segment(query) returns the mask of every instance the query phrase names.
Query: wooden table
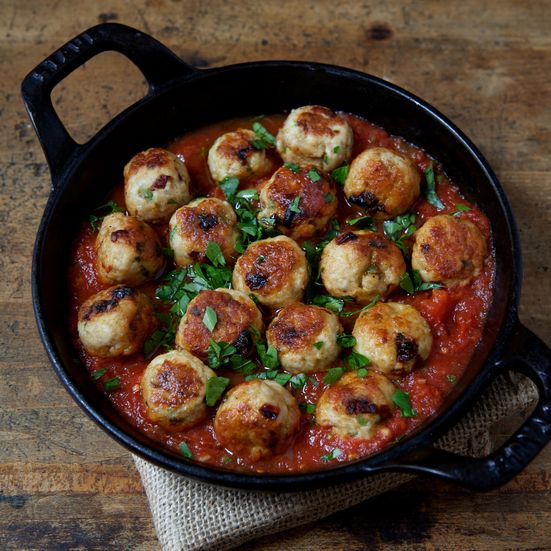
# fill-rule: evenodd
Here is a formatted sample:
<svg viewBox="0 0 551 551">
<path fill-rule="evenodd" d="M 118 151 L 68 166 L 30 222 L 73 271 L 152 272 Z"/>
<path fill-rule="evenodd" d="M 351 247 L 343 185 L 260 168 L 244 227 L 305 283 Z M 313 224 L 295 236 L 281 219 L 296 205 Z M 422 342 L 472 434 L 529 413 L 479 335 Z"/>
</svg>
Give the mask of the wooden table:
<svg viewBox="0 0 551 551">
<path fill-rule="evenodd" d="M 551 215 L 551 7 L 548 1 L 381 2 L 285 1 L 247 2 L 142 0 L 77 3 L 66 0 L 0 1 L 1 56 L 0 102 L 0 305 L 0 549 L 159 549 L 143 491 L 129 454 L 91 423 L 70 399 L 53 374 L 37 336 L 32 311 L 29 278 L 32 246 L 37 226 L 50 189 L 49 175 L 42 153 L 19 98 L 19 84 L 25 74 L 63 42 L 98 22 L 119 20 L 154 35 L 189 62 L 202 67 L 259 59 L 309 59 L 344 65 L 372 73 L 413 91 L 451 117 L 479 146 L 496 171 L 510 199 L 520 227 L 525 265 L 521 320 L 551 343 L 551 289 L 549 244 Z M 524 549 L 551 549 L 551 451 L 549 447 L 529 468 L 504 488 L 478 495 L 435 480 L 419 479 L 386 495 L 316 523 L 247 545 L 243 549 Z M 135 68 L 117 54 L 104 54 L 61 84 L 54 94 L 55 104 L 74 136 L 83 142 L 116 113 L 142 95 L 145 87 Z"/>
</svg>

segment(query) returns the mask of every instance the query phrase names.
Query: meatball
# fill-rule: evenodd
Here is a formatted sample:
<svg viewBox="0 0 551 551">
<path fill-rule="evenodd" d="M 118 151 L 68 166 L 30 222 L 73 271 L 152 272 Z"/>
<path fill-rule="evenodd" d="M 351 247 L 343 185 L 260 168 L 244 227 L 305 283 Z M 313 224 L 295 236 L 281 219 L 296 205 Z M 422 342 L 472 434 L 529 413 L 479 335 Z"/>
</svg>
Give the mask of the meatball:
<svg viewBox="0 0 551 551">
<path fill-rule="evenodd" d="M 256 136 L 252 130 L 244 129 L 239 129 L 233 132 L 226 133 L 216 139 L 208 154 L 208 167 L 212 177 L 216 182 L 220 182 L 227 177 L 236 177 L 240 179 L 263 176 L 272 169 L 271 161 L 267 159 L 265 150 L 254 147 Z"/>
<path fill-rule="evenodd" d="M 141 383 L 142 393 L 147 412 L 150 419 L 168 428 L 183 429 L 191 426 L 201 421 L 207 415 L 207 407 L 205 403 L 206 386 L 209 379 L 216 376 L 214 372 L 195 357 L 186 351 L 172 351 L 155 357 L 144 371 Z"/>
<path fill-rule="evenodd" d="M 305 106 L 292 110 L 277 135 L 277 149 L 284 161 L 301 165 L 312 164 L 323 171 L 331 171 L 349 159 L 353 144 L 353 132 L 346 120 L 326 107 L 315 106 Z"/>
<path fill-rule="evenodd" d="M 341 348 L 337 343 L 337 334 L 343 330 L 336 315 L 324 308 L 300 303 L 295 303 L 281 309 L 268 328 L 267 333 L 267 342 L 278 350 L 279 360 L 282 368 L 291 373 L 309 373 L 327 369 L 338 356 Z"/>
<path fill-rule="evenodd" d="M 399 286 L 400 279 L 406 270 L 404 259 L 400 251 L 396 245 L 384 237 L 376 233 L 365 230 L 352 232 L 347 232 L 333 239 L 323 250 L 320 262 L 321 278 L 327 290 L 331 295 L 339 297 L 347 296 L 352 297 L 361 304 L 368 304 L 376 295 L 386 296 Z"/>
<path fill-rule="evenodd" d="M 271 308 L 278 308 L 301 300 L 309 280 L 308 266 L 305 254 L 293 240 L 285 236 L 279 236 L 272 238 L 253 242 L 239 258 L 234 269 L 232 283 L 234 288 L 253 295 L 262 304 Z"/>
<path fill-rule="evenodd" d="M 432 344 L 432 335 L 429 325 L 423 317 L 413 306 L 393 302 L 383 303 L 379 302 L 373 308 L 364 311 L 360 314 L 354 325 L 353 334 L 357 341 L 354 350 L 369 358 L 373 368 L 384 373 L 398 374 L 411 371 L 419 359 L 424 360 L 429 356 Z"/>
<path fill-rule="evenodd" d="M 245 355 L 249 353 L 254 343 L 253 334 L 255 329 L 260 333 L 264 328 L 261 314 L 252 299 L 241 291 L 225 289 L 201 291 L 189 304 L 186 312 L 180 322 L 176 336 L 176 345 L 202 359 L 207 359 L 207 350 L 211 339 L 217 342 L 223 342 L 232 344 L 240 355 Z M 206 307 L 212 308 L 216 314 L 216 323 L 212 333 L 203 322 Z"/>
<path fill-rule="evenodd" d="M 103 283 L 109 284 L 124 283 L 130 285 L 139 285 L 153 278 L 160 272 L 164 265 L 164 258 L 159 238 L 155 231 L 146 223 L 132 216 L 126 216 L 121 213 L 113 213 L 104 218 L 95 242 L 96 256 L 96 265 L 99 278 Z"/>
<path fill-rule="evenodd" d="M 324 228 L 337 209 L 337 202 L 334 183 L 328 178 L 311 165 L 301 168 L 290 168 L 286 166 L 279 168 L 262 188 L 259 195 L 261 209 L 258 214 L 259 224 L 266 224 L 266 221 L 273 221 L 279 231 L 295 239 L 307 238 L 312 236 L 318 231 Z"/>
<path fill-rule="evenodd" d="M 240 456 L 244 456 L 253 461 L 284 452 L 288 447 L 299 428 L 300 414 L 297 402 L 290 392 L 276 382 L 255 379 L 238 385 L 229 392 L 217 411 L 214 423 L 214 427 L 216 435 L 221 444 Z"/>
<path fill-rule="evenodd" d="M 148 337 L 156 326 L 156 320 L 152 306 L 147 296 L 141 292 L 124 285 L 118 285 L 101 291 L 88 299 L 81 305 L 78 315 L 78 333 L 82 344 L 87 352 L 93 356 L 108 357 L 128 356 L 139 351 Z"/>
<path fill-rule="evenodd" d="M 420 175 L 418 170 L 411 160 L 401 154 L 382 147 L 373 147 L 364 151 L 355 158 L 351 164 L 344 186 L 344 192 L 350 203 L 358 206 L 376 218 L 383 219 L 391 218 L 404 213 L 413 205 L 420 193 Z"/>
<path fill-rule="evenodd" d="M 237 220 L 234 210 L 228 202 L 215 198 L 201 198 L 193 201 L 177 210 L 170 219 L 169 228 L 169 243 L 174 252 L 174 258 L 177 265 L 182 266 L 204 261 L 208 243 L 212 242 L 219 245 L 227 263 L 233 264 L 237 255 L 236 244 L 239 234 L 236 224 Z"/>
<path fill-rule="evenodd" d="M 486 240 L 476 225 L 469 221 L 449 215 L 438 215 L 428 219 L 422 227 L 416 232 L 412 255 L 412 267 L 418 271 L 424 282 L 440 282 L 449 287 L 466 285 L 481 272 L 486 257 L 488 252 Z"/>
<path fill-rule="evenodd" d="M 318 402 L 316 410 L 316 422 L 323 427 L 327 428 L 336 436 L 369 440 L 380 430 L 384 430 L 383 422 L 390 417 L 395 406 L 392 399 L 396 390 L 394 386 L 385 376 L 369 370 L 365 377 L 360 377 L 357 372 L 347 372 L 334 384 L 325 390 Z"/>
<path fill-rule="evenodd" d="M 184 162 L 170 152 L 163 149 L 152 148 L 137 154 L 124 168 L 125 192 L 125 202 L 129 213 L 146 221 L 159 222 L 166 222 L 178 207 L 189 202 L 191 197 L 189 188 L 190 180 L 188 172 Z"/>
</svg>

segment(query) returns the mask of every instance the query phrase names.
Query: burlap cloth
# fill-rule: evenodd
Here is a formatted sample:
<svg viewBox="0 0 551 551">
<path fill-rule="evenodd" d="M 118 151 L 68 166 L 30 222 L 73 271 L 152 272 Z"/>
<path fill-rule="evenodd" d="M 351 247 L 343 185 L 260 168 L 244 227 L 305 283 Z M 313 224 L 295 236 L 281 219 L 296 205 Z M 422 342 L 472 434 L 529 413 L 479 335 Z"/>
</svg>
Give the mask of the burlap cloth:
<svg viewBox="0 0 551 551">
<path fill-rule="evenodd" d="M 164 551 L 189 550 L 226 550 L 252 539 L 314 521 L 382 493 L 411 479 L 412 475 L 388 473 L 367 477 L 352 483 L 305 492 L 281 494 L 235 490 L 208 485 L 165 471 L 135 456 L 134 458 L 146 491 L 158 537 Z M 504 374 L 497 379 L 469 413 L 436 444 L 441 448 L 472 456 L 488 453 L 491 441 L 490 431 L 496 424 L 515 413 L 524 412 L 535 405 L 538 396 L 535 387 L 528 379 L 514 374 Z"/>
</svg>

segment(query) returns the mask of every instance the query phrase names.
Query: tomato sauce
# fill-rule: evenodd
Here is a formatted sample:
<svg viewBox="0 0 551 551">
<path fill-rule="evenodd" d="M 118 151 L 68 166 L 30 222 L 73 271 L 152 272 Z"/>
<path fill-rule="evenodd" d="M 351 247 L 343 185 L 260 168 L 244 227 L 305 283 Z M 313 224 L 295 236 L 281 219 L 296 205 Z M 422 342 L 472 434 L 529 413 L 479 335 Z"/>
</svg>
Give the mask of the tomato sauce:
<svg viewBox="0 0 551 551">
<path fill-rule="evenodd" d="M 388 299 L 413 305 L 425 317 L 432 331 L 433 343 L 430 355 L 422 365 L 403 377 L 392 380 L 396 387 L 408 392 L 417 416 L 412 418 L 402 417 L 398 407 L 384 425 L 388 430 L 379 432 L 369 441 L 337 438 L 315 423 L 314 413 L 309 412 L 327 387 L 323 380 L 325 373 L 309 375 L 307 384 L 299 391 L 291 389 L 301 407 L 301 428 L 293 443 L 283 454 L 253 463 L 226 450 L 218 443 L 213 427 L 214 407 L 207 419 L 197 426 L 182 431 L 169 431 L 150 421 L 147 417 L 140 390 L 141 375 L 149 362 L 141 353 L 125 358 L 108 359 L 94 357 L 86 353 L 77 336 L 77 315 L 80 305 L 90 296 L 107 287 L 98 281 L 95 266 L 94 242 L 97 234 L 84 220 L 71 253 L 69 272 L 70 300 L 70 325 L 75 345 L 85 367 L 91 374 L 103 369 L 107 371 L 95 382 L 101 390 L 106 380 L 116 377 L 120 379 L 120 388 L 106 394 L 120 412 L 158 445 L 178 453 L 179 443 L 184 441 L 192 452 L 194 460 L 221 468 L 261 473 L 287 473 L 317 470 L 372 454 L 401 438 L 437 411 L 465 370 L 482 335 L 493 291 L 495 262 L 491 252 L 480 275 L 468 285 L 452 289 L 437 289 L 415 293 L 412 297 L 400 289 Z M 354 132 L 353 158 L 368 146 L 382 146 L 407 154 L 422 171 L 432 162 L 442 177 L 438 184 L 438 196 L 446 208 L 440 212 L 421 196 L 411 210 L 417 215 L 417 228 L 429 217 L 439 214 L 455 212 L 458 202 L 471 208 L 459 215 L 475 223 L 486 238 L 492 251 L 490 222 L 475 205 L 468 202 L 447 178 L 437 163 L 427 153 L 402 139 L 388 134 L 385 130 L 355 116 L 345 115 Z M 186 161 L 195 196 L 225 196 L 210 178 L 206 160 L 208 149 L 220 134 L 242 127 L 250 128 L 252 119 L 234 119 L 202 128 L 189 133 L 167 147 Z M 362 216 L 361 210 L 347 203 L 341 188 L 338 192 L 340 223 L 351 216 Z M 274 115 L 262 118 L 262 124 L 274 135 L 284 121 L 284 115 Z M 219 371 L 217 375 L 230 377 L 232 386 L 244 380 L 240 374 Z M 123 184 L 108 197 L 124 205 Z M 158 281 L 140 286 L 153 300 Z M 351 330 L 356 317 L 340 318 L 347 333 Z M 265 178 L 241 183 L 242 189 L 262 185 Z M 342 454 L 328 461 L 321 458 L 338 447 Z M 283 162 L 272 149 L 269 153 L 275 169 Z M 165 244 L 167 240 L 166 226 L 156 228 Z M 382 233 L 382 223 L 377 223 L 378 231 Z"/>
</svg>

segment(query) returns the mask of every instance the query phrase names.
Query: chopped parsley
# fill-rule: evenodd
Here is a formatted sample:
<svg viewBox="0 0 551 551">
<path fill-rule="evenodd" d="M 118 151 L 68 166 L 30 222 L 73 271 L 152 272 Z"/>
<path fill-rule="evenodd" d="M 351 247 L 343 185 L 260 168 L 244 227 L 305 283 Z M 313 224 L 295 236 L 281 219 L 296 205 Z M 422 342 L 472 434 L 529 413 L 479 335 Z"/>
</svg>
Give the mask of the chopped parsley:
<svg viewBox="0 0 551 551">
<path fill-rule="evenodd" d="M 317 295 L 312 298 L 311 302 L 312 304 L 324 307 L 337 314 L 341 313 L 344 307 L 344 300 L 340 299 L 327 295 Z"/>
<path fill-rule="evenodd" d="M 300 390 L 306 385 L 307 379 L 306 375 L 304 373 L 300 373 L 295 375 L 290 378 L 289 382 L 292 388 L 296 390 Z"/>
<path fill-rule="evenodd" d="M 219 185 L 227 199 L 234 198 L 237 191 L 239 185 L 239 181 L 237 177 L 227 177 L 221 181 Z"/>
<path fill-rule="evenodd" d="M 319 172 L 314 168 L 313 168 L 308 171 L 306 175 L 311 181 L 315 183 L 319 181 L 322 178 Z"/>
<path fill-rule="evenodd" d="M 447 380 L 452 384 L 456 384 L 457 382 L 457 378 L 456 376 L 452 374 L 448 374 L 447 376 Z"/>
<path fill-rule="evenodd" d="M 221 267 L 226 265 L 226 262 L 220 246 L 220 245 L 212 241 L 209 241 L 207 247 L 206 252 L 206 256 L 210 261 L 214 267 Z"/>
<path fill-rule="evenodd" d="M 257 149 L 261 150 L 268 149 L 276 145 L 276 139 L 260 122 L 256 121 L 252 123 L 252 128 L 256 136 L 256 138 L 251 141 L 251 145 Z"/>
<path fill-rule="evenodd" d="M 368 366 L 370 362 L 369 358 L 357 352 L 352 351 L 349 356 L 345 358 L 346 363 L 350 369 L 355 370 Z"/>
<path fill-rule="evenodd" d="M 346 370 L 342 367 L 335 367 L 333 368 L 329 368 L 326 375 L 324 377 L 324 382 L 329 385 L 333 384 L 339 380 L 342 376 Z"/>
<path fill-rule="evenodd" d="M 367 229 L 371 231 L 376 231 L 377 228 L 373 219 L 371 216 L 365 215 L 367 216 L 362 216 L 354 218 L 349 219 L 345 222 L 351 226 L 356 225 L 362 229 Z"/>
<path fill-rule="evenodd" d="M 302 212 L 299 206 L 300 200 L 300 196 L 297 196 L 293 198 L 293 199 L 290 203 L 288 209 L 292 212 L 299 214 Z"/>
<path fill-rule="evenodd" d="M 104 386 L 104 390 L 108 392 L 114 391 L 120 388 L 120 379 L 117 377 L 115 377 L 105 381 Z"/>
<path fill-rule="evenodd" d="M 455 205 L 455 212 L 451 213 L 453 217 L 454 216 L 458 216 L 463 212 L 468 212 L 472 209 L 466 205 L 459 203 Z"/>
<path fill-rule="evenodd" d="M 338 333 L 337 336 L 336 341 L 338 345 L 344 348 L 350 348 L 356 345 L 356 338 L 352 335 L 351 335 L 344 333 Z"/>
<path fill-rule="evenodd" d="M 338 145 L 333 148 L 333 152 L 334 154 L 338 154 L 340 150 L 340 146 Z"/>
<path fill-rule="evenodd" d="M 300 169 L 300 167 L 298 164 L 288 162 L 290 163 L 286 163 L 283 165 L 294 173 L 298 173 Z"/>
<path fill-rule="evenodd" d="M 265 367 L 269 369 L 277 369 L 279 366 L 279 362 L 277 349 L 273 345 L 266 346 L 266 344 L 262 342 L 257 342 L 256 345 L 257 352 L 260 360 Z"/>
<path fill-rule="evenodd" d="M 425 176 L 427 185 L 425 191 L 425 196 L 428 202 L 438 210 L 442 210 L 446 207 L 442 202 L 438 196 L 436 192 L 436 188 L 434 172 L 432 162 L 425 170 Z"/>
<path fill-rule="evenodd" d="M 205 395 L 205 399 L 207 406 L 211 407 L 215 405 L 220 398 L 230 382 L 229 378 L 216 376 L 208 379 L 206 386 Z"/>
<path fill-rule="evenodd" d="M 332 451 L 327 454 L 321 456 L 320 459 L 324 461 L 329 461 L 335 459 L 337 459 L 343 455 L 343 451 L 338 448 L 334 448 Z"/>
<path fill-rule="evenodd" d="M 412 270 L 411 274 L 406 271 L 403 275 L 400 280 L 400 287 L 404 290 L 409 294 L 414 294 L 415 292 L 441 288 L 443 285 L 436 283 L 427 283 L 423 282 L 418 270 Z"/>
<path fill-rule="evenodd" d="M 324 346 L 324 342 L 322 341 L 318 341 L 313 344 L 314 347 L 319 350 Z"/>
<path fill-rule="evenodd" d="M 339 316 L 346 317 L 348 317 L 356 315 L 362 312 L 371 308 L 381 299 L 381 295 L 376 295 L 369 304 L 368 304 L 357 310 L 339 313 Z"/>
<path fill-rule="evenodd" d="M 334 180 L 341 185 L 344 185 L 348 175 L 349 171 L 349 166 L 346 164 L 343 165 L 335 169 L 331 172 L 331 175 L 333 179 Z"/>
<path fill-rule="evenodd" d="M 96 231 L 98 227 L 98 223 L 102 221 L 104 217 L 110 214 L 117 212 L 124 212 L 124 209 L 120 207 L 115 201 L 112 200 L 102 205 L 101 205 L 94 209 L 94 213 L 98 214 L 90 214 L 88 217 L 89 221 L 92 231 Z"/>
<path fill-rule="evenodd" d="M 93 380 L 97 380 L 103 376 L 106 373 L 107 369 L 106 368 L 102 368 L 102 369 L 96 371 L 91 374 L 91 376 Z"/>
<path fill-rule="evenodd" d="M 404 240 L 410 237 L 418 229 L 415 225 L 416 219 L 416 215 L 413 213 L 409 213 L 390 220 L 386 220 L 383 224 L 384 233 L 389 239 L 395 243 L 404 255 L 404 256 L 409 257 L 409 250 Z"/>
<path fill-rule="evenodd" d="M 144 188 L 143 188 L 139 191 L 139 195 L 145 199 L 147 200 L 151 200 L 153 197 L 153 193 L 150 189 Z"/>
<path fill-rule="evenodd" d="M 314 414 L 316 410 L 316 405 L 312 403 L 304 402 L 299 404 L 300 409 L 308 414 Z"/>
<path fill-rule="evenodd" d="M 364 368 L 359 368 L 357 372 L 357 376 L 360 378 L 363 378 L 367 376 L 368 372 L 368 370 Z"/>
<path fill-rule="evenodd" d="M 401 390 L 396 390 L 392 397 L 394 404 L 400 408 L 402 417 L 417 417 L 417 412 L 412 407 L 409 394 Z"/>
<path fill-rule="evenodd" d="M 190 459 L 194 456 L 193 455 L 190 449 L 186 443 L 187 442 L 183 441 L 179 443 L 179 449 L 181 454 L 186 458 Z"/>
<path fill-rule="evenodd" d="M 331 192 L 327 192 L 325 193 L 324 194 L 324 201 L 329 204 L 330 202 L 331 204 L 334 200 L 334 196 Z"/>
<path fill-rule="evenodd" d="M 207 306 L 205 310 L 202 322 L 212 334 L 215 328 L 218 320 L 216 312 L 211 306 Z"/>
<path fill-rule="evenodd" d="M 213 369 L 217 369 L 230 363 L 232 355 L 236 354 L 236 348 L 231 344 L 224 342 L 217 342 L 210 338 L 209 342 L 209 346 L 207 349 L 208 365 Z"/>
<path fill-rule="evenodd" d="M 278 371 L 274 369 L 272 370 L 264 371 L 260 373 L 254 374 L 249 375 L 245 377 L 245 380 L 248 381 L 256 379 L 265 380 L 272 380 L 277 383 L 283 386 L 289 382 L 292 376 L 291 374 Z"/>
</svg>

